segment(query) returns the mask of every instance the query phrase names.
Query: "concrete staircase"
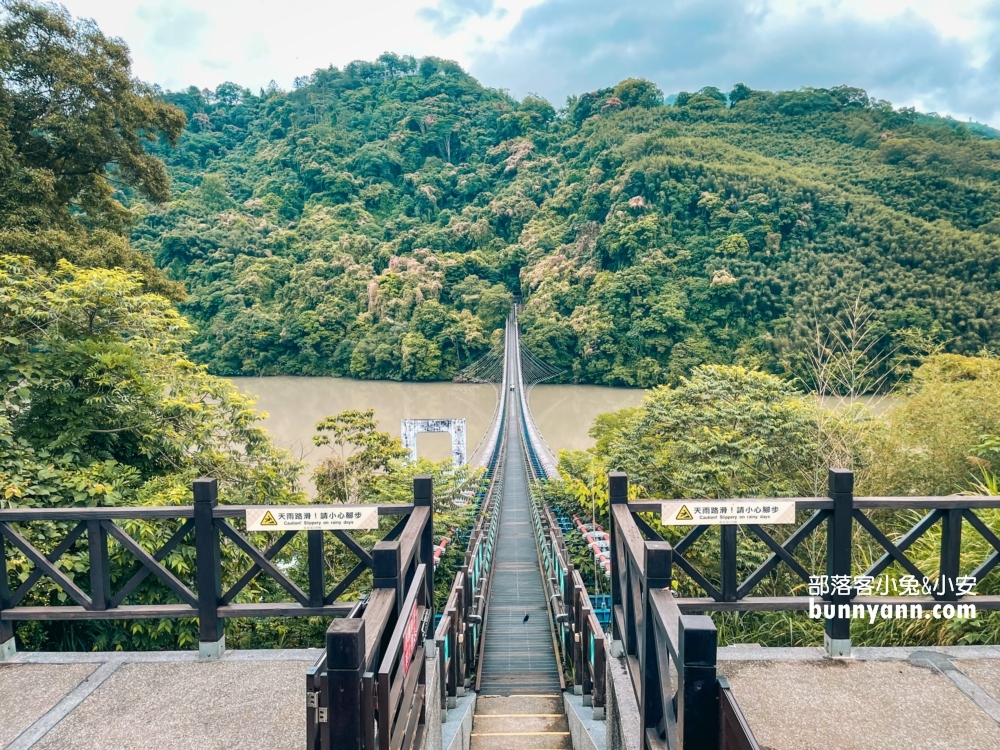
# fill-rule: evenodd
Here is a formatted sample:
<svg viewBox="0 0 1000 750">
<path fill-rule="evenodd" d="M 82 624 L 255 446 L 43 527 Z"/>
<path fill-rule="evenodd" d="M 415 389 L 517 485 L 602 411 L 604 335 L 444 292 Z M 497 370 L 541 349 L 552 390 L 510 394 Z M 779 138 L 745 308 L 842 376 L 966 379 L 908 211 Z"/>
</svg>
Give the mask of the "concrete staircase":
<svg viewBox="0 0 1000 750">
<path fill-rule="evenodd" d="M 471 750 L 572 750 L 572 742 L 562 696 L 558 694 L 543 695 L 528 695 L 498 696 L 480 695 L 477 699 L 471 737 Z"/>
</svg>

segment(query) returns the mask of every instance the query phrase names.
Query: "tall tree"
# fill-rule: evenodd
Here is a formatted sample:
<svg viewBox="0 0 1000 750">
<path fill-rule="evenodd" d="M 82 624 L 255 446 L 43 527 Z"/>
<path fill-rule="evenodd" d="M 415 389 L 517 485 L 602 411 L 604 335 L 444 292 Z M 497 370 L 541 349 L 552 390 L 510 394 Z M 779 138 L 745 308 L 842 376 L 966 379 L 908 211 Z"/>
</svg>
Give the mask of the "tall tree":
<svg viewBox="0 0 1000 750">
<path fill-rule="evenodd" d="M 23 253 L 48 266 L 63 257 L 89 266 L 121 265 L 141 269 L 150 280 L 155 276 L 150 261 L 129 249 L 125 236 L 134 217 L 122 202 L 129 190 L 157 203 L 169 197 L 169 180 L 163 163 L 146 149 L 160 137 L 173 145 L 185 126 L 184 114 L 156 97 L 152 88 L 133 79 L 128 49 L 122 41 L 105 37 L 91 21 L 74 20 L 64 9 L 20 0 L 0 0 L 0 253 Z"/>
</svg>

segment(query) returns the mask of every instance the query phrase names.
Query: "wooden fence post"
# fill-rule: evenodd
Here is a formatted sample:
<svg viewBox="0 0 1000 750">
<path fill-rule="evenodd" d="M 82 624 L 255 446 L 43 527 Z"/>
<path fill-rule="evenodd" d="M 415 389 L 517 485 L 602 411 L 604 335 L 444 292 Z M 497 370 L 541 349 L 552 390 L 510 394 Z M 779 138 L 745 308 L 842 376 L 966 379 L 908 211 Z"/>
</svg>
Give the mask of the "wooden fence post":
<svg viewBox="0 0 1000 750">
<path fill-rule="evenodd" d="M 582 705 L 587 706 L 592 704 L 593 682 L 591 674 L 590 641 L 590 622 L 589 615 L 591 610 L 588 597 L 585 604 L 578 598 L 578 605 L 581 609 L 579 619 L 580 624 L 576 636 L 576 648 L 574 654 L 574 670 L 580 674 L 578 682 L 583 696 Z M 582 597 L 588 596 L 586 589 L 577 590 L 577 596 Z"/>
<path fill-rule="evenodd" d="M 587 658 L 587 645 L 585 641 L 587 631 L 585 618 L 589 608 L 585 604 L 590 605 L 589 596 L 585 588 L 575 583 L 575 577 L 571 576 L 572 592 L 568 608 L 572 613 L 573 626 L 572 631 L 572 655 L 574 674 L 574 693 L 584 696 L 582 705 L 588 705 L 590 693 L 589 672 L 589 662 Z M 571 563 L 570 570 L 574 570 Z M 566 550 L 567 559 L 570 559 Z"/>
<path fill-rule="evenodd" d="M 960 560 L 963 514 L 962 508 L 954 508 L 943 511 L 939 579 L 934 588 L 934 597 L 944 601 L 954 601 L 958 600 L 957 581 L 960 574 Z"/>
<path fill-rule="evenodd" d="M 459 694 L 458 689 L 460 685 L 464 685 L 464 673 L 460 671 L 460 666 L 463 662 L 460 657 L 461 651 L 458 641 L 458 634 L 462 625 L 461 619 L 461 611 L 457 608 L 451 611 L 449 629 L 443 640 L 444 658 L 448 660 L 448 665 L 446 677 L 444 681 L 446 685 L 445 693 L 447 698 L 447 708 L 454 708 Z"/>
<path fill-rule="evenodd" d="M 851 578 L 852 568 L 851 554 L 852 550 L 853 473 L 847 469 L 829 469 L 828 478 L 828 490 L 834 506 L 828 522 L 827 553 L 827 580 L 831 588 L 830 599 L 835 608 L 835 618 L 825 620 L 824 644 L 829 656 L 834 657 L 849 656 L 851 651 L 850 626 L 850 617 L 841 617 L 841 605 L 850 605 L 851 593 L 838 593 L 834 582 Z"/>
<path fill-rule="evenodd" d="M 325 578 L 324 530 L 309 530 L 307 533 L 308 591 L 310 606 L 315 607 L 322 607 L 326 598 Z"/>
<path fill-rule="evenodd" d="M 669 683 L 669 675 L 661 674 L 657 650 L 656 627 L 650 591 L 658 589 L 669 589 L 671 585 L 672 548 L 669 543 L 661 541 L 645 541 L 644 546 L 644 579 L 642 587 L 642 622 L 637 628 L 637 655 L 639 663 L 640 685 L 639 695 L 640 725 L 640 747 L 646 747 L 646 730 L 651 729 L 656 731 L 663 719 L 664 696 L 663 691 L 664 682 Z"/>
<path fill-rule="evenodd" d="M 431 475 L 419 475 L 413 478 L 413 502 L 415 507 L 427 507 L 429 511 L 427 522 L 421 533 L 420 550 L 418 561 L 426 566 L 425 579 L 425 591 L 426 603 L 430 613 L 432 628 L 434 620 L 434 559 L 433 526 L 434 515 L 433 500 L 433 481 Z"/>
<path fill-rule="evenodd" d="M 4 537 L 0 534 L 0 616 L 4 610 L 10 606 L 11 593 L 7 577 L 7 568 Z M 0 661 L 13 657 L 16 652 L 13 626 L 13 622 L 0 619 Z"/>
<path fill-rule="evenodd" d="M 616 526 L 614 518 L 614 506 L 618 504 L 628 504 L 628 479 L 626 474 L 622 472 L 610 472 L 609 477 L 609 516 L 611 571 L 611 600 L 612 656 L 620 656 L 623 652 L 622 643 L 624 639 L 624 635 L 620 630 L 615 614 L 616 607 L 622 606 L 621 576 L 619 556 L 619 547 L 620 531 Z"/>
<path fill-rule="evenodd" d="M 395 601 L 393 609 L 393 622 L 399 614 L 404 596 L 404 583 L 401 568 L 401 550 L 399 541 L 379 541 L 374 546 L 372 551 L 373 565 L 373 588 L 387 588 L 395 590 Z"/>
<path fill-rule="evenodd" d="M 716 670 L 717 630 L 711 618 L 705 615 L 680 615 L 678 629 L 679 641 L 677 713 L 677 735 L 681 750 L 719 750 L 719 695 Z"/>
<path fill-rule="evenodd" d="M 592 705 L 593 709 L 593 717 L 596 721 L 605 719 L 606 694 L 606 654 L 603 630 L 598 629 L 590 633 L 590 644 L 594 668 Z"/>
<path fill-rule="evenodd" d="M 720 567 L 722 600 L 728 602 L 735 602 L 737 598 L 738 581 L 737 558 L 737 525 L 727 524 L 720 527 Z"/>
<path fill-rule="evenodd" d="M 94 611 L 107 611 L 111 598 L 110 568 L 108 552 L 107 533 L 100 520 L 88 520 L 87 524 L 89 573 L 91 586 L 91 599 Z"/>
<path fill-rule="evenodd" d="M 472 637 L 474 632 L 478 632 L 480 640 L 483 636 L 481 629 L 474 631 L 474 627 L 469 620 L 470 611 L 476 607 L 475 592 L 472 588 L 470 576 L 475 564 L 475 559 L 470 559 L 460 570 L 462 577 L 462 586 L 457 588 L 458 621 L 456 625 L 456 696 L 461 697 L 465 695 L 465 680 L 468 673 L 468 665 L 474 664 L 477 657 L 476 651 L 477 639 Z"/>
<path fill-rule="evenodd" d="M 574 566 L 570 561 L 569 552 L 562 543 L 561 535 L 558 539 L 560 551 L 567 563 L 562 580 L 562 584 L 560 593 L 566 617 L 562 624 L 563 644 L 563 655 L 565 659 L 572 662 L 574 672 L 573 679 L 573 694 L 582 695 L 582 681 L 579 675 L 580 667 L 578 642 L 579 636 L 578 619 L 575 612 L 577 600 L 575 587 L 573 581 Z M 559 567 L 558 557 L 554 557 L 554 567 Z"/>
<path fill-rule="evenodd" d="M 365 646 L 364 618 L 341 618 L 333 620 L 327 632 L 328 713 L 324 734 L 323 750 L 362 750 L 363 725 L 362 680 L 364 672 Z"/>
<path fill-rule="evenodd" d="M 199 654 L 201 658 L 220 658 L 225 650 L 225 637 L 222 622 L 218 615 L 218 607 L 222 594 L 220 543 L 219 534 L 212 514 L 218 503 L 218 482 L 213 478 L 202 477 L 193 482 L 195 535 L 198 597 L 199 636 Z"/>
</svg>

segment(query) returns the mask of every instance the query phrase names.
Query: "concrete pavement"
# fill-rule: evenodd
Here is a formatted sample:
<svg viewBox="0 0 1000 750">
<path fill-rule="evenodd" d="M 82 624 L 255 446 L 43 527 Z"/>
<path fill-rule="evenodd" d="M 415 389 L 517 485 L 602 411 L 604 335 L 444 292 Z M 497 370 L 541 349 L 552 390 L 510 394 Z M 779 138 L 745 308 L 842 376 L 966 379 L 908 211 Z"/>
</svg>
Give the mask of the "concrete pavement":
<svg viewBox="0 0 1000 750">
<path fill-rule="evenodd" d="M 1000 649 L 989 647 L 855 649 L 853 658 L 828 660 L 820 648 L 769 649 L 739 646 L 719 649 L 719 673 L 728 678 L 740 706 L 762 747 L 777 750 L 806 750 L 835 747 L 851 750 L 894 750 L 898 748 L 994 750 L 1000 746 Z"/>
<path fill-rule="evenodd" d="M 209 750 L 228 748 L 301 749 L 305 739 L 305 676 L 307 668 L 318 658 L 319 650 L 277 650 L 273 651 L 231 651 L 218 661 L 200 661 L 190 652 L 138 653 L 43 654 L 21 653 L 0 666 L 0 746 L 10 750 L 101 750 L 106 749 Z"/>
<path fill-rule="evenodd" d="M 10 750 L 105 750 L 214 748 L 302 748 L 305 728 L 305 672 L 320 654 L 317 650 L 228 651 L 220 661 L 199 661 L 193 652 L 135 653 L 20 653 L 0 665 L 0 746 Z M 828 660 L 820 648 L 767 649 L 751 646 L 719 648 L 719 673 L 727 678 L 761 746 L 775 750 L 805 750 L 834 747 L 861 750 L 908 748 L 994 750 L 1000 747 L 1000 646 L 855 649 L 853 659 Z M 524 706 L 511 703 L 477 706 L 479 745 L 508 730 L 492 725 L 511 718 L 527 741 L 537 731 L 565 746 L 567 728 L 546 723 L 564 710 L 538 698 L 528 698 Z"/>
</svg>

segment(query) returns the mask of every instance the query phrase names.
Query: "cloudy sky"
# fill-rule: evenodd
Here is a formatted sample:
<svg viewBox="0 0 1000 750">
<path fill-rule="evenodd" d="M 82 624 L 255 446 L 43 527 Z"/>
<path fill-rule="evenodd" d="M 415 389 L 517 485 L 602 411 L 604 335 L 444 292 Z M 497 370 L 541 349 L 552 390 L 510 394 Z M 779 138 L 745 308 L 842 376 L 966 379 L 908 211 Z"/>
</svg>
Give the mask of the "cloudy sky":
<svg viewBox="0 0 1000 750">
<path fill-rule="evenodd" d="M 295 77 L 332 64 L 341 66 L 355 59 L 372 59 L 384 51 L 455 59 L 484 83 L 521 96 L 532 91 L 561 106 L 567 95 L 610 85 L 630 75 L 653 79 L 667 94 L 713 85 L 727 91 L 736 82 L 767 89 L 850 84 L 894 103 L 1000 126 L 1000 0 L 632 0 L 616 3 L 605 0 L 133 0 L 63 0 L 72 14 L 95 19 L 106 33 L 124 38 L 132 50 L 136 74 L 167 88 L 215 86 L 227 79 L 256 89 L 273 80 L 287 89 Z"/>
</svg>

